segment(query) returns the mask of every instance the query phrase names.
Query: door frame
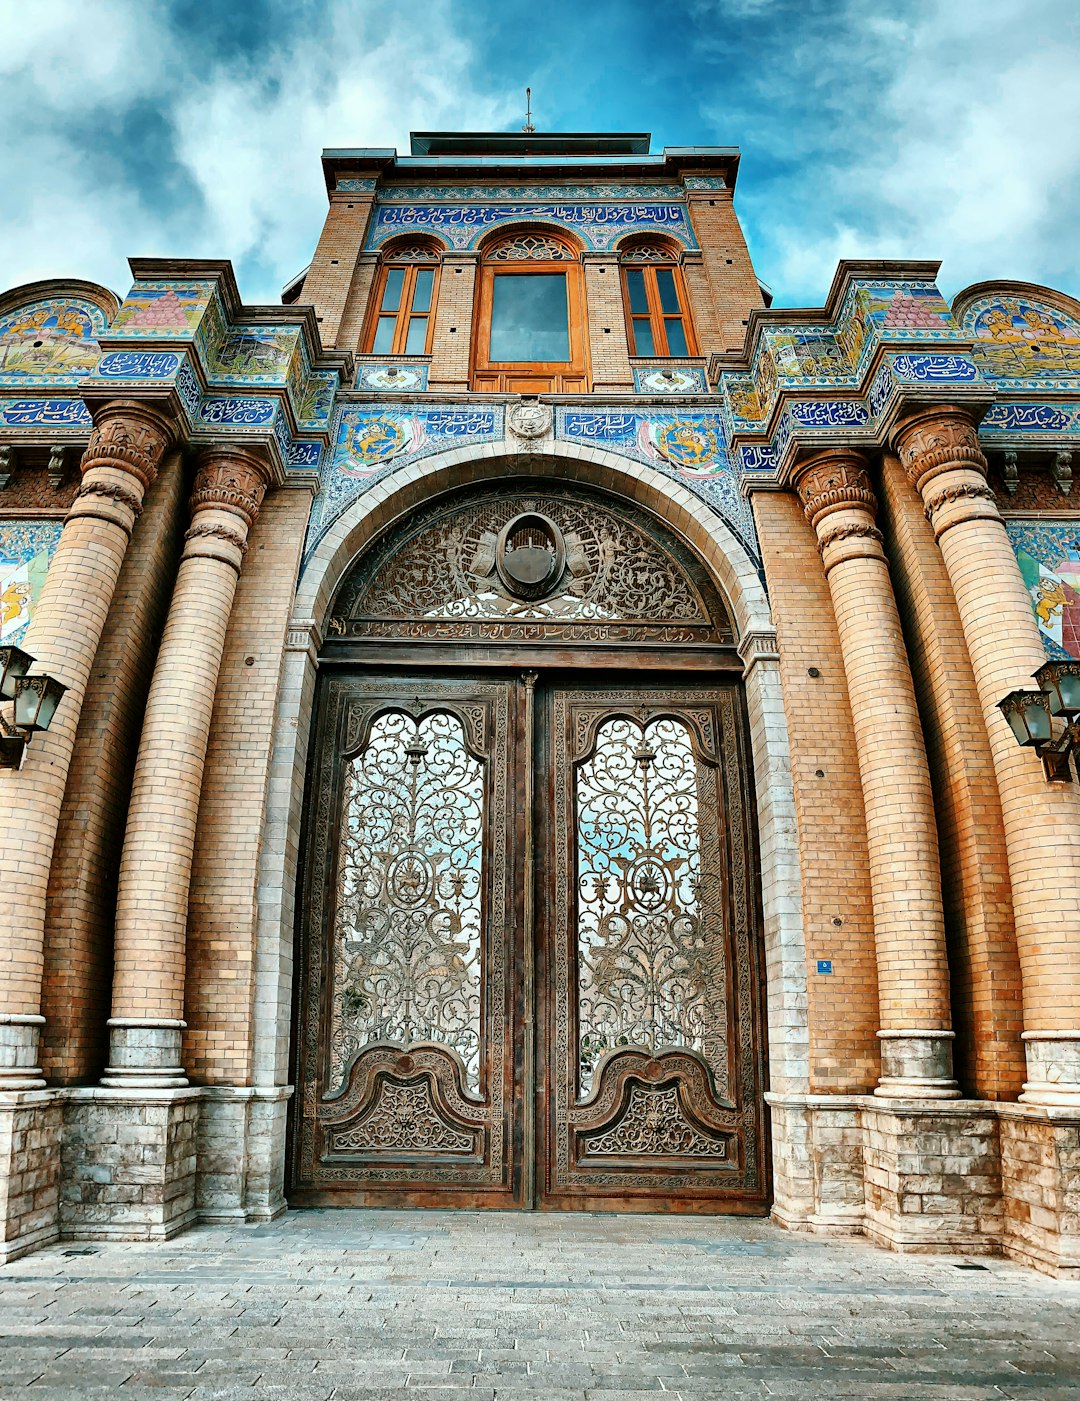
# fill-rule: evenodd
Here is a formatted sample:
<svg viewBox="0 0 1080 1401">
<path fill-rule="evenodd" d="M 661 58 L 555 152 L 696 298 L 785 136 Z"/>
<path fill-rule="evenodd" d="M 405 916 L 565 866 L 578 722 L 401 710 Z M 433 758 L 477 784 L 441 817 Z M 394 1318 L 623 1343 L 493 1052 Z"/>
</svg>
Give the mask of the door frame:
<svg viewBox="0 0 1080 1401">
<path fill-rule="evenodd" d="M 291 1067 L 296 1090 L 288 1110 L 286 1195 L 295 1205 L 419 1205 L 506 1209 L 613 1209 L 612 1200 L 544 1200 L 540 1179 L 544 1166 L 540 1095 L 533 1094 L 535 1113 L 513 1114 L 516 1161 L 509 1192 L 439 1195 L 426 1202 L 356 1189 L 311 1189 L 298 1180 L 299 1127 L 304 1089 L 300 1076 L 301 1042 L 307 1025 L 302 1004 L 305 907 L 313 873 L 311 848 L 315 777 L 324 749 L 319 739 L 330 677 L 349 675 L 387 680 L 422 675 L 437 679 L 490 677 L 519 682 L 515 726 L 516 766 L 521 781 L 533 783 L 539 755 L 535 687 L 553 692 L 561 677 L 580 681 L 584 672 L 595 687 L 624 685 L 637 673 L 648 672 L 650 689 L 668 682 L 674 689 L 711 684 L 730 687 L 736 699 L 747 858 L 747 885 L 752 911 L 755 974 L 754 1009 L 760 1093 L 762 1192 L 755 1200 L 684 1198 L 661 1202 L 655 1197 L 619 1198 L 618 1210 L 766 1215 L 771 1197 L 771 1144 L 764 1097 L 768 1082 L 765 956 L 754 780 L 742 662 L 732 645 L 702 644 L 696 646 L 551 644 L 521 645 L 426 642 L 422 644 L 333 638 L 324 643 L 316 692 L 305 794 L 301 873 L 297 885 L 297 971 L 293 983 Z M 529 904 L 522 903 L 517 922 L 527 942 L 518 952 L 520 995 L 514 999 L 515 1017 L 520 1019 L 522 1065 L 514 1077 L 515 1091 L 539 1090 L 536 988 L 539 913 L 537 853 L 547 834 L 539 831 L 535 793 L 530 792 L 517 836 L 518 876 L 514 887 Z"/>
</svg>

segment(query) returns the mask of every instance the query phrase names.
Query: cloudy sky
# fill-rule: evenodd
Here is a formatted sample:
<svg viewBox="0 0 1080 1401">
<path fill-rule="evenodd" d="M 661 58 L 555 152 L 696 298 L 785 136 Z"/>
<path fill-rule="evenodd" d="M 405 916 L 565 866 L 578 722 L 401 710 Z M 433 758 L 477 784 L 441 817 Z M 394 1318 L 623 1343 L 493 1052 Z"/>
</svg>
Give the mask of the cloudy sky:
<svg viewBox="0 0 1080 1401">
<path fill-rule="evenodd" d="M 516 129 L 529 83 L 540 130 L 651 130 L 654 144 L 738 144 L 744 151 L 737 202 L 759 274 L 785 305 L 820 305 L 838 257 L 940 258 L 945 292 L 988 277 L 1029 279 L 1080 292 L 1080 5 L 1071 0 L 546 0 L 126 0 L 0 0 L 0 286 L 64 274 L 127 289 L 126 256 L 231 257 L 246 302 L 277 302 L 282 285 L 309 261 L 326 207 L 318 156 L 322 146 L 395 146 L 407 152 L 409 129 Z"/>
</svg>

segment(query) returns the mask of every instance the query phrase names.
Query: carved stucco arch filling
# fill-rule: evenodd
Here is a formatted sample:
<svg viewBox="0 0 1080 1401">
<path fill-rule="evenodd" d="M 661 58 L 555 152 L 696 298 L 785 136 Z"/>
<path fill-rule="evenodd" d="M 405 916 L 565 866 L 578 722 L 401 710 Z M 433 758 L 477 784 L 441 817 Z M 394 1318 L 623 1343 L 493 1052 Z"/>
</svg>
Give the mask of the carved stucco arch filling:
<svg viewBox="0 0 1080 1401">
<path fill-rule="evenodd" d="M 771 614 L 755 563 L 727 524 L 690 490 L 657 471 L 599 448 L 561 444 L 558 448 L 511 456 L 502 445 L 462 448 L 389 474 L 343 511 L 315 548 L 298 585 L 277 702 L 272 772 L 260 864 L 257 962 L 255 1074 L 258 1085 L 286 1084 L 288 1076 L 298 829 L 307 763 L 317 656 L 332 602 L 349 567 L 376 536 L 417 509 L 471 484 L 505 484 L 508 478 L 551 479 L 596 488 L 657 518 L 701 560 L 727 607 L 746 666 L 746 696 L 757 799 L 765 932 L 768 1037 L 772 1087 L 791 1093 L 805 1092 L 808 1082 L 805 955 L 793 789 Z"/>
</svg>

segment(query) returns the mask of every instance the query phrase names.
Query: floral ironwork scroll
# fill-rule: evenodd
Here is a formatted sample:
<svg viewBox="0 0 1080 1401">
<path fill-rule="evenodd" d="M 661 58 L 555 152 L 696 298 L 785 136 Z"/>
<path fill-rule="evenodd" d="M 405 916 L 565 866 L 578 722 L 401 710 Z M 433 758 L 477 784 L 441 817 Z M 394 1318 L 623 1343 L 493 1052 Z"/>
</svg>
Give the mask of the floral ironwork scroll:
<svg viewBox="0 0 1080 1401">
<path fill-rule="evenodd" d="M 724 1058 L 711 1055 L 726 1036 L 726 1010 L 722 995 L 724 958 L 720 875 L 704 844 L 709 840 L 698 808 L 701 785 L 715 785 L 715 771 L 698 761 L 687 726 L 679 718 L 663 717 L 644 723 L 619 716 L 607 720 L 597 731 L 593 755 L 578 768 L 576 783 L 580 1095 L 589 1095 L 599 1063 L 607 1053 L 631 1046 L 655 1053 L 674 1047 L 696 1050 L 720 1069 Z"/>
<path fill-rule="evenodd" d="M 477 1092 L 480 1072 L 484 765 L 469 752 L 460 720 L 447 712 L 428 714 L 421 721 L 395 710 L 375 719 L 362 752 L 346 766 L 345 805 L 339 848 L 331 1043 L 331 1079 L 342 1084 L 357 1056 L 371 1043 L 390 1042 L 405 1046 L 434 1041 L 460 1056 L 467 1086 Z"/>
</svg>

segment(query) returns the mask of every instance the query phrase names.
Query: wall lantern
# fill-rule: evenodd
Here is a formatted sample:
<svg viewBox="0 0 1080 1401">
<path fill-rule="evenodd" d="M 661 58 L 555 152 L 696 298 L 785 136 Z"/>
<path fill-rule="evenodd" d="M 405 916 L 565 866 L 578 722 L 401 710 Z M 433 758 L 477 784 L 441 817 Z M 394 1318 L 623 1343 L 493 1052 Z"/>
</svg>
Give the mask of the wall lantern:
<svg viewBox="0 0 1080 1401">
<path fill-rule="evenodd" d="M 1070 759 L 1074 758 L 1080 772 L 1080 661 L 1047 661 L 1033 676 L 1041 688 L 1037 691 L 1014 691 L 997 704 L 1020 745 L 1034 748 L 1042 759 L 1046 778 L 1050 781 L 1072 781 Z"/>
<path fill-rule="evenodd" d="M 13 724 L 0 715 L 0 768 L 19 769 L 32 734 L 48 729 L 67 687 L 49 675 L 27 676 L 34 659 L 30 654 L 15 646 L 0 647 L 0 701 L 13 703 Z"/>
</svg>

